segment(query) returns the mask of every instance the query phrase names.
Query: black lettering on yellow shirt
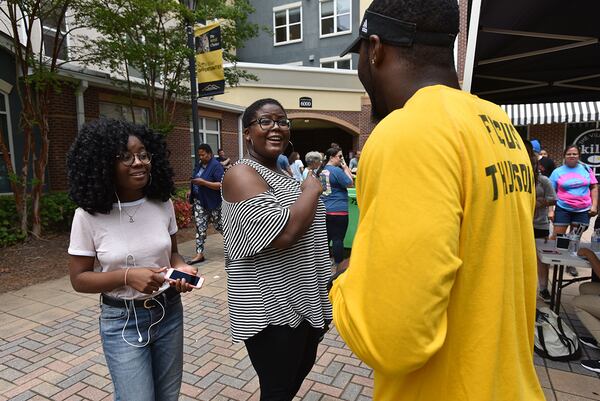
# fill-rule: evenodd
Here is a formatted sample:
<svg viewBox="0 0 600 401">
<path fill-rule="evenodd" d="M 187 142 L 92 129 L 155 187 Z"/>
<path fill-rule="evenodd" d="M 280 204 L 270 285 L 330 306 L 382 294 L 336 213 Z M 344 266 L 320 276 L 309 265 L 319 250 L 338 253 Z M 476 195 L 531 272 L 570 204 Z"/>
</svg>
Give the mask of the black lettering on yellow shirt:
<svg viewBox="0 0 600 401">
<path fill-rule="evenodd" d="M 493 200 L 495 201 L 499 198 L 498 182 L 499 180 L 497 175 L 498 173 L 503 184 L 504 194 L 505 196 L 514 192 L 523 192 L 532 193 L 533 185 L 533 172 L 531 166 L 526 164 L 514 164 L 510 161 L 506 160 L 485 167 L 485 175 L 491 178 L 491 182 L 493 195 Z M 508 178 L 508 177 L 510 177 L 510 183 Z"/>
<path fill-rule="evenodd" d="M 484 114 L 479 115 L 479 116 L 491 139 L 492 143 L 495 143 L 492 130 L 499 142 L 501 144 L 510 149 L 521 149 L 518 138 L 518 134 L 512 125 L 512 124 L 491 119 L 490 117 Z"/>
</svg>

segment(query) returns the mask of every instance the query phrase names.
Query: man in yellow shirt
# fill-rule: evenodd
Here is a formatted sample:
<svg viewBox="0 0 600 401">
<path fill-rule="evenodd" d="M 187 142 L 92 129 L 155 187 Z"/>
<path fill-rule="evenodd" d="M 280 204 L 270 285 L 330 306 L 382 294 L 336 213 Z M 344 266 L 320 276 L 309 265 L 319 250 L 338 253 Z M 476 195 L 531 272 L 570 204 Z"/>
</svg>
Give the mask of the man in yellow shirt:
<svg viewBox="0 0 600 401">
<path fill-rule="evenodd" d="M 336 276 L 330 292 L 336 327 L 353 352 L 375 370 L 374 400 L 379 401 L 423 400 L 532 401 L 544 399 L 532 361 L 536 290 L 536 259 L 532 222 L 535 200 L 535 185 L 532 167 L 521 139 L 500 107 L 459 90 L 453 59 L 453 44 L 460 20 L 456 0 L 374 0 L 364 15 L 358 38 L 347 51 L 360 52 L 358 74 L 370 98 L 374 117 L 380 120 L 363 149 L 357 187 L 360 217 L 348 270 Z"/>
</svg>

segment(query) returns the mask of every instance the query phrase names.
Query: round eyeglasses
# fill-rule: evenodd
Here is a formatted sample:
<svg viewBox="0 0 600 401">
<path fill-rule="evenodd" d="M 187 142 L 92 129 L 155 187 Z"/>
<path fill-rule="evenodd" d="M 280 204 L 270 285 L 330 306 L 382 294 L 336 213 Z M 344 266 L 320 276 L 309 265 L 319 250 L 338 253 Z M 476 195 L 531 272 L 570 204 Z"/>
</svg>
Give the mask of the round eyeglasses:
<svg viewBox="0 0 600 401">
<path fill-rule="evenodd" d="M 289 129 L 291 126 L 291 121 L 286 118 L 275 120 L 268 118 L 262 117 L 258 119 L 251 121 L 248 126 L 252 125 L 252 124 L 256 123 L 264 130 L 268 130 L 273 128 L 277 124 L 279 128 L 284 129 Z"/>
<path fill-rule="evenodd" d="M 150 152 L 143 151 L 143 152 L 136 153 L 124 152 L 117 155 L 117 159 L 123 164 L 128 167 L 133 165 L 136 157 L 142 164 L 147 165 L 151 162 L 152 156 Z"/>
</svg>

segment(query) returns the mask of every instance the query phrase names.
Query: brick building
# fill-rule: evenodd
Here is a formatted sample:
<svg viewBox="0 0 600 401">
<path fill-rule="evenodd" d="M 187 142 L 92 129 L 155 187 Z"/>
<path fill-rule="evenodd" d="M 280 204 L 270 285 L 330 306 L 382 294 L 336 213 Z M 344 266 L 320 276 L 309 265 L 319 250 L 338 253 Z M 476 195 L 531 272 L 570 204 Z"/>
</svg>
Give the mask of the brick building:
<svg viewBox="0 0 600 401">
<path fill-rule="evenodd" d="M 50 102 L 49 124 L 50 130 L 50 143 L 46 182 L 47 189 L 53 191 L 67 190 L 66 169 L 66 155 L 82 123 L 102 117 L 122 118 L 132 120 L 129 100 L 125 93 L 116 86 L 113 80 L 104 73 L 87 70 L 81 72 L 64 69 L 61 73 L 63 80 L 60 90 L 54 93 Z M 200 99 L 199 103 L 200 137 L 194 140 L 191 128 L 191 108 L 189 103 L 182 102 L 177 104 L 173 130 L 167 137 L 167 143 L 172 155 L 170 161 L 175 173 L 175 179 L 178 184 L 187 184 L 194 164 L 194 147 L 203 142 L 209 143 L 215 152 L 221 147 L 232 160 L 237 160 L 241 154 L 240 129 L 240 119 L 245 108 L 217 101 Z M 2 69 L 0 71 L 0 122 L 5 141 L 8 145 L 14 169 L 21 169 L 20 150 L 23 145 L 19 127 L 20 106 L 14 85 L 18 82 L 14 74 L 14 68 Z M 145 123 L 148 110 L 148 101 L 141 96 L 133 102 L 133 109 L 137 123 Z M 7 174 L 3 163 L 0 158 L 0 193 L 6 193 L 10 191 Z M 0 65 L 14 66 L 13 56 L 7 47 L 0 46 Z"/>
<path fill-rule="evenodd" d="M 187 182 L 193 163 L 193 145 L 206 141 L 214 148 L 222 147 L 227 155 L 235 160 L 244 153 L 240 117 L 246 106 L 259 98 L 274 97 L 284 105 L 292 122 L 292 143 L 301 156 L 312 150 L 326 151 L 332 141 L 340 144 L 345 152 L 362 148 L 373 127 L 370 116 L 370 101 L 358 79 L 356 71 L 356 55 L 343 58 L 336 57 L 356 34 L 360 20 L 371 0 L 324 0 L 314 3 L 309 0 L 291 2 L 274 0 L 266 2 L 252 2 L 257 11 L 249 18 L 260 24 L 272 25 L 272 33 L 264 31 L 237 52 L 242 62 L 237 66 L 258 77 L 258 81 L 242 81 L 236 88 L 226 88 L 225 94 L 216 96 L 216 100 L 199 100 L 201 138 L 193 138 L 191 132 L 191 113 L 189 104 L 183 102 L 178 105 L 174 131 L 167 137 L 177 182 Z M 109 73 L 73 68 L 66 64 L 63 72 L 65 83 L 63 90 L 52 100 L 50 156 L 47 181 L 49 190 L 62 190 L 66 188 L 64 168 L 66 152 L 82 123 L 103 116 L 129 119 L 132 112 L 122 91 L 115 86 Z M 517 129 L 524 138 L 537 138 L 556 161 L 560 163 L 563 148 L 590 130 L 600 129 L 600 102 L 589 102 L 585 108 L 575 105 L 564 113 L 553 103 L 550 118 L 536 119 L 521 111 L 532 108 L 504 106 Z M 14 86 L 17 82 L 9 41 L 0 34 L 0 65 L 8 67 L 0 69 L 0 124 L 12 156 L 23 145 L 19 130 L 19 103 Z M 462 84 L 466 72 L 469 24 L 469 2 L 460 0 L 460 30 L 455 49 L 458 76 Z M 141 95 L 134 105 L 133 113 L 143 122 L 147 105 Z M 0 160 L 0 193 L 10 191 L 4 167 Z M 19 160 L 13 157 L 13 166 L 20 169 Z M 347 20 L 349 25 L 339 23 Z"/>
</svg>

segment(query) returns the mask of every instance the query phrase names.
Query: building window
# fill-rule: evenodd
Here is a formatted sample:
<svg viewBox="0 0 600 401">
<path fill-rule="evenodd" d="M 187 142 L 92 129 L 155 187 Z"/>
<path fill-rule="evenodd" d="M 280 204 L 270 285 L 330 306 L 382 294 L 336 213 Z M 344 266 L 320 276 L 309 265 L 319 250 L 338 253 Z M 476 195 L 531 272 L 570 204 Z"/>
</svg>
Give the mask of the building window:
<svg viewBox="0 0 600 401">
<path fill-rule="evenodd" d="M 320 60 L 320 64 L 321 68 L 340 69 L 348 70 L 352 69 L 352 62 L 351 55 L 349 54 L 341 58 L 339 57 L 324 58 Z"/>
<path fill-rule="evenodd" d="M 273 8 L 274 43 L 274 45 L 279 45 L 298 42 L 302 42 L 302 9 L 301 2 L 299 2 Z"/>
<path fill-rule="evenodd" d="M 133 116 L 135 114 L 135 123 L 146 125 L 148 124 L 148 109 L 143 107 L 133 106 L 133 115 L 132 114 L 132 107 L 126 105 L 113 103 L 101 102 L 99 104 L 99 116 L 101 117 L 110 118 L 132 122 L 134 122 Z"/>
<path fill-rule="evenodd" d="M 53 57 L 55 42 L 56 40 L 60 45 L 57 52 L 57 58 L 63 60 L 69 60 L 68 43 L 68 38 L 66 21 L 66 17 L 63 17 L 59 27 L 58 20 L 58 16 L 49 16 L 42 21 L 43 42 L 44 48 L 44 54 L 49 57 Z M 59 30 L 59 33 L 57 37 L 57 30 Z"/>
<path fill-rule="evenodd" d="M 7 93 L 0 91 L 0 133 L 3 137 L 3 141 L 9 152 L 13 153 L 12 144 L 11 125 L 10 120 L 9 101 Z M 4 158 L 1 149 L 0 151 L 0 193 L 7 193 L 11 192 L 10 183 L 8 175 L 8 171 L 4 162 Z M 12 154 L 9 154 L 12 163 L 14 162 Z"/>
<path fill-rule="evenodd" d="M 319 4 L 320 6 L 320 36 L 323 37 L 349 33 L 351 32 L 351 0 L 321 0 Z"/>
<path fill-rule="evenodd" d="M 221 147 L 220 136 L 220 120 L 212 118 L 205 118 L 199 117 L 199 144 L 194 140 L 192 124 L 190 121 L 190 134 L 191 140 L 190 142 L 192 150 L 192 158 L 194 165 L 196 161 L 196 147 L 202 143 L 209 144 L 214 154 L 216 157 L 218 149 Z"/>
</svg>

